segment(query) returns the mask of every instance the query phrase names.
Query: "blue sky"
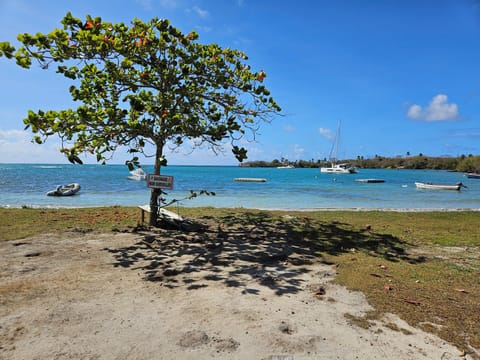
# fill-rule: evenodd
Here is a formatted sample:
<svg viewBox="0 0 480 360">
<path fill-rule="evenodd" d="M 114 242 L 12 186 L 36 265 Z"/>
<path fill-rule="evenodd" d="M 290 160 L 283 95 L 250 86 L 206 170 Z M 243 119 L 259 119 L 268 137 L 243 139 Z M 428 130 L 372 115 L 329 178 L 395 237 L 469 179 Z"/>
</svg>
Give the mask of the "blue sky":
<svg viewBox="0 0 480 360">
<path fill-rule="evenodd" d="M 245 51 L 254 70 L 266 70 L 265 84 L 282 108 L 284 116 L 262 126 L 256 143 L 245 143 L 249 151 L 249 160 L 298 159 L 321 159 L 328 157 L 338 121 L 342 122 L 339 158 L 385 156 L 405 156 L 408 151 L 411 155 L 450 156 L 480 154 L 480 2 L 471 0 L 397 0 L 286 1 L 282 0 L 125 0 L 115 2 L 107 1 L 37 0 L 0 0 L 0 41 L 16 42 L 17 33 L 48 32 L 60 26 L 60 21 L 68 10 L 81 19 L 87 14 L 103 17 L 104 21 L 129 23 L 134 17 L 146 20 L 156 17 L 171 19 L 173 25 L 185 32 L 196 30 L 202 43 L 213 43 Z M 67 162 L 58 151 L 58 142 L 51 140 L 42 146 L 30 144 L 31 134 L 23 131 L 23 119 L 29 110 L 65 108 L 71 106 L 68 90 L 69 83 L 51 71 L 43 71 L 34 65 L 31 70 L 25 70 L 4 58 L 0 59 L 0 162 Z M 193 153 L 181 152 L 168 155 L 169 164 L 237 164 L 230 152 L 216 156 L 201 149 Z M 120 151 L 113 158 L 114 163 L 122 163 L 128 157 Z"/>
</svg>

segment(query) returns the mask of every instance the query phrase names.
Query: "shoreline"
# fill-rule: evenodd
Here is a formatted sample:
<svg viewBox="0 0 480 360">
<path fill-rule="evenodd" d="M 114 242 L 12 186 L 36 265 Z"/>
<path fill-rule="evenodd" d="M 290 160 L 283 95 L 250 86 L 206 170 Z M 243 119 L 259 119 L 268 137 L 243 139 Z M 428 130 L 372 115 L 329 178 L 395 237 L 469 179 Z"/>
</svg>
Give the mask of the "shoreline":
<svg viewBox="0 0 480 360">
<path fill-rule="evenodd" d="M 336 211 L 345 212 L 399 212 L 399 213 L 406 212 L 479 212 L 480 208 L 421 208 L 389 207 L 341 207 L 337 208 L 333 207 L 303 208 L 285 208 L 243 207 L 225 207 L 203 206 L 176 206 L 168 206 L 169 209 L 187 209 L 210 208 L 221 210 L 233 210 L 237 209 L 246 210 L 274 211 L 289 212 L 321 212 L 325 211 L 332 212 Z M 0 209 L 21 209 L 25 208 L 34 209 L 49 209 L 47 210 L 64 209 L 113 208 L 117 207 L 136 208 L 142 205 L 117 205 L 79 206 L 52 206 L 30 205 L 20 205 L 16 206 L 4 205 L 0 205 Z"/>
</svg>

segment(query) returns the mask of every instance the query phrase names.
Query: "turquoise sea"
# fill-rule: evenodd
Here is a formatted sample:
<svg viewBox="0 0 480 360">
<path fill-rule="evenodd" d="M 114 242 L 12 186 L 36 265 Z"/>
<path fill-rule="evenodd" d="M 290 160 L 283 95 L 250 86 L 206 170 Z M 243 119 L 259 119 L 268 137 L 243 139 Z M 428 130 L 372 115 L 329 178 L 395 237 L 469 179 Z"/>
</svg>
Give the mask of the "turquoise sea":
<svg viewBox="0 0 480 360">
<path fill-rule="evenodd" d="M 245 168 L 233 166 L 170 166 L 162 168 L 162 175 L 174 175 L 174 190 L 168 190 L 167 199 L 182 199 L 192 190 L 204 189 L 215 192 L 217 196 L 200 196 L 194 199 L 182 201 L 179 206 L 194 207 L 202 206 L 225 207 L 238 207 L 264 209 L 294 209 L 298 210 L 321 209 L 394 209 L 398 210 L 469 209 L 480 210 L 480 180 L 467 178 L 463 173 L 427 170 L 395 170 L 359 169 L 359 174 L 343 175 L 320 174 L 319 169 L 309 169 Z M 122 205 L 131 206 L 149 203 L 150 190 L 146 186 L 145 181 L 133 181 L 126 178 L 130 173 L 125 165 L 21 164 L 0 164 L 0 207 L 88 207 Z M 59 185 L 73 182 L 80 182 L 82 189 L 77 195 L 69 197 L 47 197 L 45 193 Z M 414 181 L 454 184 L 461 181 L 468 187 L 459 191 L 433 190 L 419 190 L 415 188 Z M 236 182 L 232 180 L 240 177 L 265 178 L 267 182 Z M 384 179 L 385 183 L 358 183 L 354 179 L 377 178 Z M 152 172 L 152 166 L 145 166 L 145 172 Z"/>
</svg>

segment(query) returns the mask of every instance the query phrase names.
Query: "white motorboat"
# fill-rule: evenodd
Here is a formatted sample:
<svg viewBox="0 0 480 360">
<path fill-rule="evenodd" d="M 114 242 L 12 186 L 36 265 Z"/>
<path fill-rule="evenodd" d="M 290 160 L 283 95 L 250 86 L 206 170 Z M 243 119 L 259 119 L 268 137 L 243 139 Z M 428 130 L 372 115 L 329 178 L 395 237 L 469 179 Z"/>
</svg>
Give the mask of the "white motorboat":
<svg viewBox="0 0 480 360">
<path fill-rule="evenodd" d="M 126 177 L 128 178 L 126 179 L 137 181 L 141 181 L 146 179 L 146 174 L 142 168 L 137 168 L 137 169 L 130 171 L 130 175 Z"/>
<path fill-rule="evenodd" d="M 57 186 L 55 190 L 52 190 L 46 193 L 47 196 L 71 196 L 76 194 L 81 188 L 80 184 L 76 183 L 70 183 L 72 184 L 61 185 Z"/>
<path fill-rule="evenodd" d="M 329 167 L 321 167 L 320 170 L 321 173 L 340 174 L 353 174 L 358 173 L 357 168 L 347 163 L 343 163 L 337 164 L 336 162 L 338 158 L 338 147 L 340 139 L 340 121 L 339 121 L 337 130 L 332 147 L 330 154 L 330 163 L 331 163 Z"/>
<path fill-rule="evenodd" d="M 277 169 L 292 169 L 295 167 L 292 165 L 285 165 L 281 166 L 277 166 Z"/>
<path fill-rule="evenodd" d="M 452 185 L 450 184 L 438 184 L 419 182 L 415 182 L 416 187 L 419 189 L 428 189 L 449 190 L 457 190 L 457 191 L 461 189 L 461 187 L 467 187 L 460 182 Z"/>
</svg>

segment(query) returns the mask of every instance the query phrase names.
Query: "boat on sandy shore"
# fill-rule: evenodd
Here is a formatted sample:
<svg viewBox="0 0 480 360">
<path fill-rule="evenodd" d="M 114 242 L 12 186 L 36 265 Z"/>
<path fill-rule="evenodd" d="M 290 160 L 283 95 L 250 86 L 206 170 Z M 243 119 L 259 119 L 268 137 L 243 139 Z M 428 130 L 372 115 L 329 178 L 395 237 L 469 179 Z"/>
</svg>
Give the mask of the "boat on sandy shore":
<svg viewBox="0 0 480 360">
<path fill-rule="evenodd" d="M 73 183 L 64 185 L 59 185 L 53 190 L 50 191 L 45 195 L 50 196 L 71 196 L 76 194 L 81 188 L 80 184 L 76 183 Z"/>
<path fill-rule="evenodd" d="M 461 187 L 466 187 L 460 182 L 459 182 L 455 184 L 438 184 L 419 182 L 415 182 L 416 187 L 419 189 L 427 189 L 448 190 L 457 190 L 457 191 L 461 189 Z"/>
</svg>

